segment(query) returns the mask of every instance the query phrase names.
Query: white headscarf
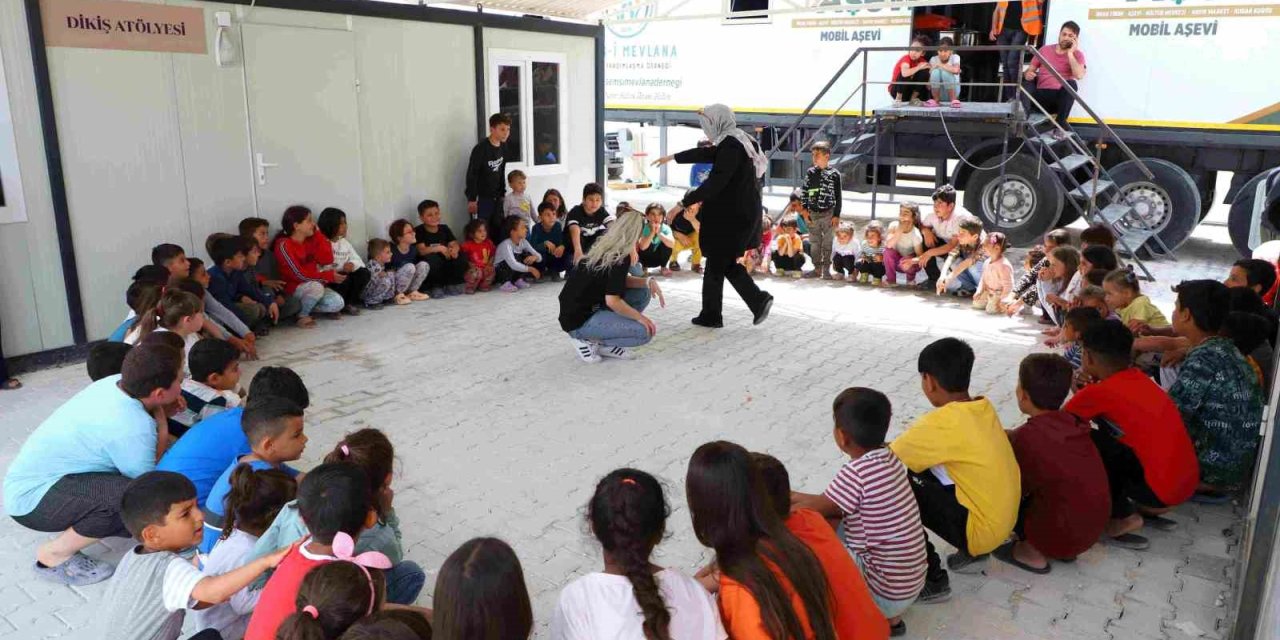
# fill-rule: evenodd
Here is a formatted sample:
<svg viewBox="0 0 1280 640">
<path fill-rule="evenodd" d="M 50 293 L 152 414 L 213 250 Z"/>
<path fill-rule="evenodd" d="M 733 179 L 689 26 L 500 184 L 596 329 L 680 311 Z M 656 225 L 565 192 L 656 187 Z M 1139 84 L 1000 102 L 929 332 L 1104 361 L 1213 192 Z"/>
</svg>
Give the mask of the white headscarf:
<svg viewBox="0 0 1280 640">
<path fill-rule="evenodd" d="M 708 140 L 714 145 L 718 145 L 727 137 L 733 137 L 739 141 L 745 149 L 753 164 L 757 179 L 763 177 L 767 168 L 767 160 L 754 139 L 738 127 L 734 113 L 728 106 L 721 104 L 713 104 L 705 107 L 698 113 L 701 126 Z"/>
</svg>

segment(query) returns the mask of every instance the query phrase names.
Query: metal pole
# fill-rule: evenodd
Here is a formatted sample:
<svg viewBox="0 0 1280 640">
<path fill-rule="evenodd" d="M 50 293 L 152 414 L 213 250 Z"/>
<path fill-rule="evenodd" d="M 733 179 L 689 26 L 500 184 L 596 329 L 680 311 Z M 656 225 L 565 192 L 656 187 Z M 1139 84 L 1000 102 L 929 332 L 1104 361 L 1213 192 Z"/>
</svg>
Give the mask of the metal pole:
<svg viewBox="0 0 1280 640">
<path fill-rule="evenodd" d="M 874 220 L 876 211 L 878 187 L 878 167 L 880 140 L 882 132 L 880 114 L 874 115 L 875 123 L 875 135 L 873 147 L 873 161 L 871 167 L 872 190 L 871 191 L 871 219 Z"/>
<path fill-rule="evenodd" d="M 658 125 L 660 129 L 659 136 L 659 157 L 666 157 L 668 154 L 668 142 L 667 117 L 665 112 L 659 112 L 658 119 Z M 659 184 L 665 187 L 668 183 L 668 164 L 665 163 L 660 166 Z"/>
</svg>

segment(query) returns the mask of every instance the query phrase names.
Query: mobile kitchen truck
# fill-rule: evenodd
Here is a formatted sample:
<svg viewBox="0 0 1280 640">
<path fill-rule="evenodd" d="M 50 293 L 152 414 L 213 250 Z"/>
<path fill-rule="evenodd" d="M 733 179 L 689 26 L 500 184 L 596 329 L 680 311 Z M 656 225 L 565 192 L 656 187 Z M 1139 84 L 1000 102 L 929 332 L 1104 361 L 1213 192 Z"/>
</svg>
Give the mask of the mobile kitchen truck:
<svg viewBox="0 0 1280 640">
<path fill-rule="evenodd" d="M 1257 188 L 1280 163 L 1280 87 L 1269 70 L 1280 57 L 1280 1 L 1264 0 L 1048 0 L 1042 41 L 1054 42 L 1061 25 L 1069 19 L 1081 25 L 1080 44 L 1089 65 L 1071 121 L 1074 134 L 1062 145 L 1056 144 L 1043 115 L 999 104 L 999 52 L 961 49 L 964 103 L 990 105 L 989 110 L 894 110 L 886 88 L 894 65 L 916 33 L 951 36 L 958 45 L 988 46 L 994 2 L 848 0 L 801 3 L 772 0 L 630 0 L 606 16 L 606 119 L 664 125 L 696 124 L 695 109 L 717 101 L 734 107 L 743 126 L 756 126 L 771 157 L 770 180 L 786 185 L 802 175 L 805 146 L 821 136 L 835 142 L 848 189 L 915 194 L 927 189 L 904 186 L 913 179 L 948 180 L 965 193 L 966 207 L 1022 244 L 1034 242 L 1044 230 L 1096 215 L 1134 232 L 1128 240 L 1154 253 L 1168 252 L 1182 244 L 1217 199 L 1233 203 L 1230 224 L 1234 243 L 1247 252 L 1252 216 L 1261 216 L 1262 240 L 1275 230 L 1259 203 L 1266 190 Z M 1228 194 L 1213 192 L 1219 170 L 1234 173 Z M 923 175 L 901 171 L 908 166 L 934 167 Z"/>
</svg>

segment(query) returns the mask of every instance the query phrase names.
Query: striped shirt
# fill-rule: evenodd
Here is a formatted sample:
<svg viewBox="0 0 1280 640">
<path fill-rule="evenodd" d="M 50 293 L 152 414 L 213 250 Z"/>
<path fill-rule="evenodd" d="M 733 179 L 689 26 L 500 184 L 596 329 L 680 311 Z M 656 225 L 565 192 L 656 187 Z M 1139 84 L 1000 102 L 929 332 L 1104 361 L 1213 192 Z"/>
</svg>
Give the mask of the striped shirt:
<svg viewBox="0 0 1280 640">
<path fill-rule="evenodd" d="M 867 585 L 876 595 L 889 600 L 905 600 L 917 597 L 924 583 L 926 570 L 925 536 L 916 501 L 910 487 L 905 466 L 887 447 L 869 452 L 843 466 L 823 494 L 844 512 L 843 522 L 844 543 L 859 560 Z"/>
</svg>

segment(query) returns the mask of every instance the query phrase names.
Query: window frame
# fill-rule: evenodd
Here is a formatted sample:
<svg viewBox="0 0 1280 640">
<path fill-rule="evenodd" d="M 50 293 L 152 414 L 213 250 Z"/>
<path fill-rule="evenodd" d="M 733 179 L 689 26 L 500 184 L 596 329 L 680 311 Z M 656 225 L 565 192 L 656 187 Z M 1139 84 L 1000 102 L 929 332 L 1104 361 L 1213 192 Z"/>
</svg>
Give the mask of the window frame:
<svg viewBox="0 0 1280 640">
<path fill-rule="evenodd" d="M 749 25 L 768 24 L 772 23 L 772 14 L 770 13 L 763 16 L 738 18 L 733 16 L 733 0 L 724 0 L 722 5 L 724 17 L 720 20 L 723 25 Z M 766 4 L 765 11 L 772 10 L 774 4 L 774 0 L 765 0 Z"/>
<path fill-rule="evenodd" d="M 499 113 L 499 93 L 498 80 L 500 67 L 515 66 L 520 68 L 521 82 L 519 97 L 519 111 L 522 124 L 520 140 L 522 151 L 521 162 L 508 162 L 506 166 L 507 171 L 519 169 L 529 176 L 556 175 L 569 173 L 567 148 L 569 140 L 568 60 L 567 54 L 557 52 L 499 49 L 490 49 L 487 62 L 486 99 L 489 113 Z M 556 164 L 536 164 L 534 160 L 535 144 L 533 92 L 533 63 L 544 63 L 557 64 L 559 68 L 557 93 L 558 97 L 559 151 Z"/>
<path fill-rule="evenodd" d="M 10 96 L 6 79 L 5 59 L 0 51 L 0 225 L 29 222 L 26 207 L 16 143 L 16 132 L 10 108 Z"/>
</svg>

